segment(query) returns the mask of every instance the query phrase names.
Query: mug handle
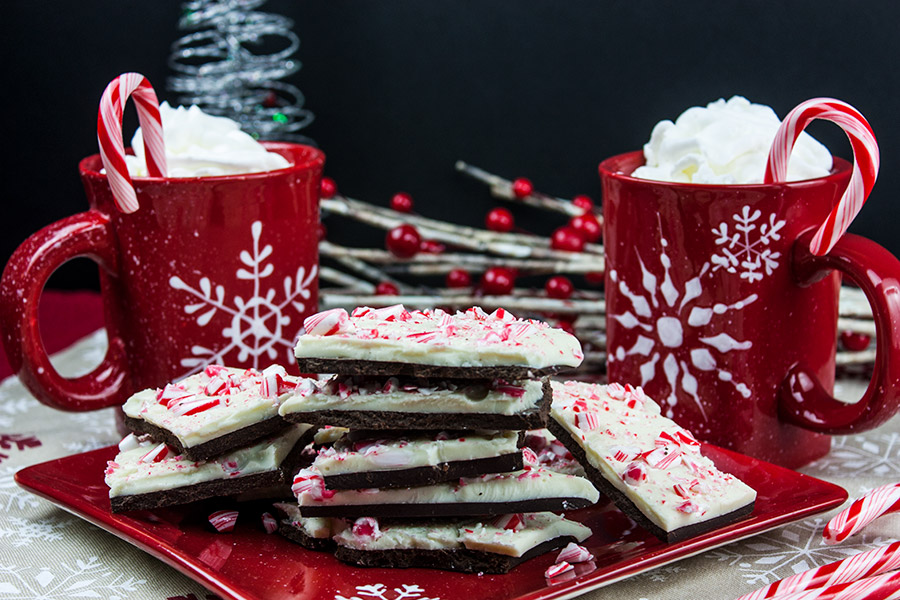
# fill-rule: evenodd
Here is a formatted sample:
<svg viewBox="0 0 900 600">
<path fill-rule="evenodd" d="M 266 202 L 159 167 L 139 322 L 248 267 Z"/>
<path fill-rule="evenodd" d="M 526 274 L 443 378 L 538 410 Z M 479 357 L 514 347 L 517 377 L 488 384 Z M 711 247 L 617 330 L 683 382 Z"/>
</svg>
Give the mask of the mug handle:
<svg viewBox="0 0 900 600">
<path fill-rule="evenodd" d="M 815 230 L 809 230 L 798 237 L 793 246 L 792 264 L 796 281 L 802 288 L 814 284 L 835 268 L 855 282 L 863 291 L 872 308 L 876 330 L 876 355 L 872 378 L 862 399 L 854 404 L 839 401 L 824 390 L 813 373 L 798 364 L 791 368 L 780 389 L 779 413 L 782 420 L 813 431 L 832 434 L 846 434 L 872 429 L 884 423 L 900 409 L 900 261 L 879 244 L 857 235 L 845 234 L 827 255 L 814 256 L 808 248 Z"/>
<path fill-rule="evenodd" d="M 89 257 L 110 274 L 117 274 L 118 262 L 115 243 L 108 217 L 95 209 L 60 220 L 43 228 L 23 242 L 11 256 L 0 280 L 0 327 L 3 343 L 11 366 L 23 383 L 40 402 L 57 409 L 72 411 L 88 411 L 122 404 L 130 393 L 124 342 L 108 328 L 108 350 L 101 364 L 89 374 L 73 379 L 65 379 L 52 366 L 40 335 L 38 309 L 43 288 L 50 275 L 62 264 L 75 257 Z"/>
</svg>

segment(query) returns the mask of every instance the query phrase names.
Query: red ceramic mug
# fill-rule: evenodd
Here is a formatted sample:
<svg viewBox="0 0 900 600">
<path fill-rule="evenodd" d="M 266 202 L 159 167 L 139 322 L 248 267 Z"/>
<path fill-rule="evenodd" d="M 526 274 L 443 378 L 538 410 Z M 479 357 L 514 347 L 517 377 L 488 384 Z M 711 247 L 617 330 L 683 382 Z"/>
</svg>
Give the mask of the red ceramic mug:
<svg viewBox="0 0 900 600">
<path fill-rule="evenodd" d="M 292 343 L 305 318 L 317 308 L 317 273 L 318 189 L 325 158 L 321 151 L 307 146 L 272 142 L 264 146 L 288 159 L 292 166 L 274 171 L 236 175 L 183 178 L 140 178 L 133 180 L 140 208 L 130 215 L 117 210 L 98 154 L 84 159 L 78 166 L 91 209 L 49 225 L 26 240 L 11 257 L 0 281 L 0 325 L 7 357 L 22 381 L 41 402 L 59 409 L 81 411 L 122 404 L 134 391 L 163 384 L 199 370 L 211 362 L 247 367 L 263 367 L 273 363 L 293 365 Z M 62 263 L 79 256 L 89 257 L 100 265 L 100 281 L 109 347 L 102 364 L 91 373 L 75 379 L 64 379 L 51 365 L 39 335 L 37 313 L 40 296 L 47 279 Z"/>
<path fill-rule="evenodd" d="M 829 452 L 831 434 L 864 431 L 885 422 L 900 409 L 900 262 L 880 245 L 861 237 L 847 233 L 825 257 L 809 253 L 809 241 L 847 185 L 851 169 L 848 162 L 835 158 L 833 173 L 820 179 L 761 185 L 705 185 L 659 182 L 629 176 L 644 161 L 641 151 L 611 157 L 599 165 L 603 191 L 608 363 L 609 380 L 639 385 L 663 406 L 663 412 L 707 441 L 789 467 L 801 466 Z M 842 273 L 859 285 L 870 302 L 875 317 L 877 353 L 872 380 L 862 400 L 852 405 L 832 398 L 837 338 L 838 296 Z"/>
</svg>

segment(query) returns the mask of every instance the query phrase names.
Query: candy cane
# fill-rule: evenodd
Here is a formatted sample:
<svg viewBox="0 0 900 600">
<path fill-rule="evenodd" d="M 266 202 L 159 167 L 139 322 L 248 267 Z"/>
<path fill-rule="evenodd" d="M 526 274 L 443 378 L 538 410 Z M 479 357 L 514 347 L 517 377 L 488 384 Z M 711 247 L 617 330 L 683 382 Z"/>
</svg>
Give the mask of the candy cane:
<svg viewBox="0 0 900 600">
<path fill-rule="evenodd" d="M 900 482 L 879 487 L 856 499 L 851 506 L 831 519 L 826 526 L 823 535 L 826 543 L 835 544 L 840 542 L 857 532 L 877 518 L 885 514 L 900 511 Z"/>
<path fill-rule="evenodd" d="M 810 250 L 813 254 L 822 255 L 830 251 L 849 226 L 865 202 L 876 180 L 880 162 L 878 145 L 871 127 L 862 114 L 848 104 L 831 98 L 814 98 L 798 105 L 783 119 L 770 149 L 765 175 L 764 182 L 769 183 L 786 180 L 789 157 L 795 142 L 809 122 L 816 119 L 830 120 L 842 128 L 850 140 L 854 155 L 854 163 L 849 184 L 840 200 L 817 231 L 810 244 Z"/>
<path fill-rule="evenodd" d="M 803 591 L 773 597 L 773 600 L 893 600 L 900 599 L 900 572 L 892 572 L 851 582 L 810 589 Z"/>
<path fill-rule="evenodd" d="M 136 73 L 125 73 L 111 81 L 103 92 L 98 113 L 97 132 L 101 157 L 117 208 L 125 213 L 132 213 L 139 208 L 132 181 L 125 162 L 125 151 L 122 136 L 122 121 L 125 105 L 129 97 L 133 95 L 143 135 L 148 174 L 154 177 L 165 177 L 167 172 L 162 126 L 157 97 L 150 83 L 143 75 Z"/>
<path fill-rule="evenodd" d="M 233 531 L 239 514 L 237 510 L 220 510 L 209 515 L 208 520 L 211 525 L 220 533 L 229 533 Z"/>
<path fill-rule="evenodd" d="M 778 581 L 740 597 L 735 600 L 760 600 L 847 583 L 874 576 L 900 568 L 900 541 L 869 551 L 860 553 L 848 558 L 821 566 Z"/>
</svg>

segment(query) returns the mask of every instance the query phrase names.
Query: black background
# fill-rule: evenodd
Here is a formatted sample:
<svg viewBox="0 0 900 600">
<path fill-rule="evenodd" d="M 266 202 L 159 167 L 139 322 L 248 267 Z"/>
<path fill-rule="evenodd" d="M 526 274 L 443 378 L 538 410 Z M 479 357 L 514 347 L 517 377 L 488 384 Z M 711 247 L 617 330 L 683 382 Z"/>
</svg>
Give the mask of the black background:
<svg viewBox="0 0 900 600">
<path fill-rule="evenodd" d="M 452 166 L 458 157 L 507 177 L 528 176 L 540 190 L 567 198 L 582 192 L 598 197 L 597 162 L 610 155 L 642 147 L 657 120 L 676 117 L 684 108 L 737 94 L 773 106 L 780 116 L 804 99 L 825 95 L 849 101 L 867 116 L 881 144 L 882 170 L 875 190 L 851 229 L 900 253 L 894 226 L 900 179 L 894 167 L 900 154 L 900 75 L 897 68 L 900 3 L 823 1 L 752 2 L 468 1 L 420 1 L 271 0 L 258 9 L 293 17 L 302 44 L 297 56 L 305 66 L 289 80 L 304 92 L 317 120 L 306 131 L 328 154 L 327 171 L 349 195 L 383 204 L 399 189 L 413 193 L 419 213 L 475 225 L 495 203 L 483 187 L 458 176 Z M 176 25 L 182 7 L 175 1 L 96 0 L 76 2 L 18 0 L 2 6 L 2 120 L 7 159 L 0 254 L 7 258 L 28 234 L 55 220 L 87 208 L 77 175 L 77 160 L 97 151 L 95 126 L 98 99 L 106 83 L 122 71 L 140 71 L 149 77 L 162 99 L 175 97 L 165 89 L 171 43 L 180 35 Z M 51 282 L 56 287 L 93 287 L 95 268 L 84 259 L 63 268 Z M 834 124 L 815 123 L 809 130 L 838 155 L 850 158 L 849 144 Z M 329 223 L 329 230 L 360 245 L 381 243 L 383 234 Z M 556 223 L 525 214 L 524 225 L 548 234 Z M 131 107 L 126 122 L 126 141 L 137 123 Z"/>
</svg>

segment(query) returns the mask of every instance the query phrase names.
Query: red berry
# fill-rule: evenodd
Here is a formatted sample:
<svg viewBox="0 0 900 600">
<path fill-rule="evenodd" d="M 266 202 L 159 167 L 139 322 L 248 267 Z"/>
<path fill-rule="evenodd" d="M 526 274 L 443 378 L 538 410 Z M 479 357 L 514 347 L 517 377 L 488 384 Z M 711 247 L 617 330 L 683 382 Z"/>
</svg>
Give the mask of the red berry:
<svg viewBox="0 0 900 600">
<path fill-rule="evenodd" d="M 594 205 L 593 200 L 589 196 L 585 195 L 577 195 L 572 201 L 575 206 L 579 208 L 588 213 L 593 211 Z"/>
<path fill-rule="evenodd" d="M 421 252 L 433 254 L 440 254 L 446 250 L 446 246 L 439 242 L 432 240 L 422 240 L 419 249 Z"/>
<path fill-rule="evenodd" d="M 545 285 L 545 291 L 549 297 L 557 299 L 566 299 L 570 298 L 574 290 L 574 287 L 571 281 L 567 278 L 563 276 L 554 276 L 547 281 Z"/>
<path fill-rule="evenodd" d="M 868 347 L 871 341 L 870 336 L 863 334 L 850 331 L 842 331 L 840 334 L 840 340 L 843 347 L 849 351 L 856 352 L 864 350 Z"/>
<path fill-rule="evenodd" d="M 402 224 L 392 229 L 387 233 L 386 240 L 386 246 L 389 251 L 399 258 L 409 258 L 415 255 L 419 250 L 421 242 L 421 237 L 417 230 L 412 226 L 407 224 Z"/>
<path fill-rule="evenodd" d="M 518 198 L 523 198 L 531 195 L 534 191 L 534 187 L 532 183 L 528 178 L 521 177 L 514 180 L 512 184 L 512 190 L 514 195 Z"/>
<path fill-rule="evenodd" d="M 391 198 L 390 205 L 393 210 L 403 213 L 410 213 L 413 209 L 413 199 L 411 195 L 405 192 L 398 192 Z"/>
<path fill-rule="evenodd" d="M 601 233 L 601 227 L 596 217 L 592 214 L 587 213 L 582 215 L 576 216 L 571 219 L 568 226 L 576 232 L 585 242 L 592 243 L 596 242 L 600 239 Z"/>
<path fill-rule="evenodd" d="M 445 283 L 448 288 L 466 288 L 471 286 L 472 282 L 470 273 L 463 269 L 452 269 L 446 276 Z"/>
<path fill-rule="evenodd" d="M 320 184 L 320 198 L 330 198 L 334 197 L 337 193 L 337 187 L 336 182 L 332 179 L 328 177 L 322 177 Z"/>
<path fill-rule="evenodd" d="M 585 273 L 584 277 L 587 282 L 592 285 L 603 285 L 605 281 L 605 272 L 589 272 Z"/>
<path fill-rule="evenodd" d="M 498 232 L 508 232 L 512 230 L 514 226 L 514 218 L 511 212 L 504 208 L 495 208 L 488 213 L 486 217 L 485 222 L 487 229 Z"/>
<path fill-rule="evenodd" d="M 515 275 L 508 269 L 500 267 L 490 267 L 483 275 L 481 281 L 481 288 L 486 294 L 495 295 L 506 295 L 512 293 L 514 286 Z"/>
<path fill-rule="evenodd" d="M 326 226 L 322 223 L 319 223 L 317 232 L 318 236 L 318 241 L 321 241 L 325 239 L 327 235 L 327 230 Z"/>
<path fill-rule="evenodd" d="M 561 227 L 555 230 L 551 238 L 551 248 L 558 250 L 572 252 L 579 252 L 583 250 L 585 244 L 584 240 L 576 231 L 569 227 Z"/>
<path fill-rule="evenodd" d="M 264 108 L 276 108 L 279 104 L 279 99 L 275 92 L 270 90 L 263 99 L 262 104 Z"/>
<path fill-rule="evenodd" d="M 375 295 L 398 295 L 399 293 L 397 286 L 390 282 L 386 281 L 381 281 L 383 282 L 378 283 L 375 290 Z"/>
</svg>

